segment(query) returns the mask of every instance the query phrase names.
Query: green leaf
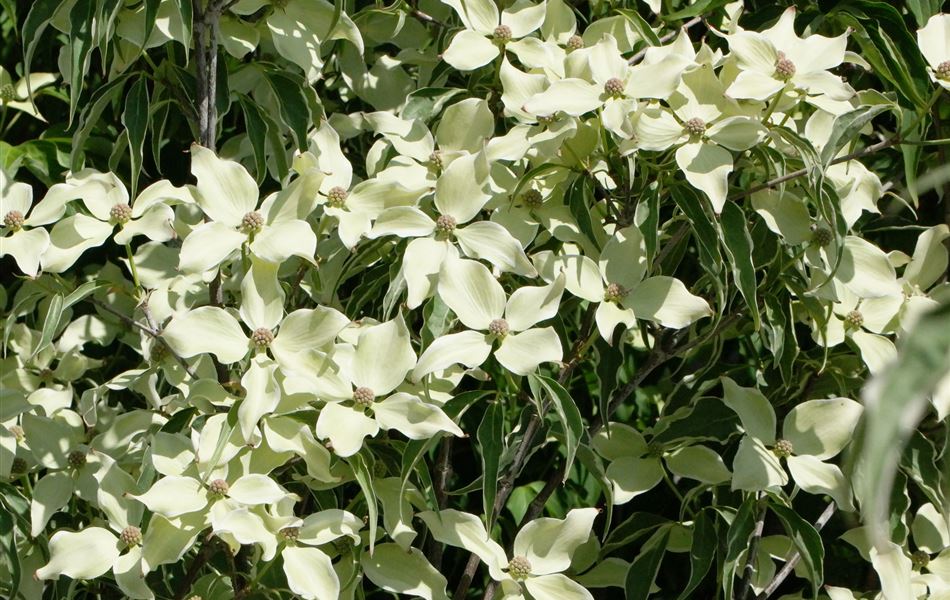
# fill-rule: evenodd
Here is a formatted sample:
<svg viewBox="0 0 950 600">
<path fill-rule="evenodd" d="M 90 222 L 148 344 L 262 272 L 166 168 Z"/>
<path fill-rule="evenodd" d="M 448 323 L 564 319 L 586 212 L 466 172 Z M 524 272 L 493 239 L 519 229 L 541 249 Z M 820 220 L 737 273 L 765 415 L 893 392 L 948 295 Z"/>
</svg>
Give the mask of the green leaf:
<svg viewBox="0 0 950 600">
<path fill-rule="evenodd" d="M 37 46 L 52 17 L 61 4 L 65 4 L 66 0 L 35 0 L 30 8 L 22 27 L 22 44 L 25 48 L 24 55 L 24 67 L 25 75 L 29 86 L 29 76 L 31 71 L 32 59 Z"/>
<path fill-rule="evenodd" d="M 699 245 L 700 255 L 703 266 L 713 274 L 718 274 L 722 267 L 722 259 L 719 249 L 718 236 L 715 227 L 711 224 L 716 221 L 704 208 L 707 203 L 699 198 L 696 192 L 681 185 L 677 185 L 671 188 L 673 199 L 686 216 Z"/>
<path fill-rule="evenodd" d="M 812 584 L 812 597 L 817 598 L 819 588 L 823 582 L 823 570 L 824 550 L 820 534 L 812 525 L 800 517 L 797 512 L 785 506 L 772 503 L 769 508 L 781 521 L 786 532 L 801 556 L 801 562 L 808 573 L 808 577 Z"/>
<path fill-rule="evenodd" d="M 581 415 L 571 395 L 555 380 L 541 375 L 530 375 L 529 379 L 537 382 L 546 390 L 553 404 L 556 413 L 563 427 L 565 452 L 564 478 L 565 482 L 570 471 L 584 427 Z"/>
<path fill-rule="evenodd" d="M 427 121 L 441 112 L 447 102 L 464 90 L 457 88 L 434 88 L 430 87 L 416 90 L 409 94 L 401 113 L 402 118 L 409 120 L 416 119 Z"/>
<path fill-rule="evenodd" d="M 261 183 L 267 175 L 266 158 L 266 151 L 265 147 L 268 129 L 260 108 L 253 100 L 242 94 L 238 94 L 238 100 L 244 114 L 247 131 L 247 135 L 253 149 L 255 160 L 255 176 L 257 182 Z"/>
<path fill-rule="evenodd" d="M 714 510 L 707 508 L 700 512 L 694 521 L 692 541 L 690 552 L 690 564 L 691 572 L 689 580 L 686 586 L 679 596 L 677 600 L 686 600 L 691 597 L 691 593 L 699 586 L 709 570 L 715 558 L 719 540 L 716 525 L 716 514 Z"/>
<path fill-rule="evenodd" d="M 477 437 L 482 464 L 482 495 L 486 527 L 490 532 L 495 516 L 492 510 L 495 504 L 500 466 L 500 459 L 504 450 L 504 408 L 501 402 L 495 401 L 490 404 L 477 430 Z"/>
<path fill-rule="evenodd" d="M 637 10 L 625 9 L 618 9 L 617 12 L 624 16 L 639 36 L 650 46 L 658 46 L 662 43 L 657 35 L 646 21 Z"/>
<path fill-rule="evenodd" d="M 950 336 L 946 335 L 950 328 L 950 304 L 946 304 L 923 315 L 906 337 L 895 364 L 881 373 L 866 386 L 861 395 L 866 408 L 864 433 L 859 438 L 858 454 L 863 476 L 855 482 L 857 496 L 862 500 L 862 513 L 876 539 L 885 539 L 888 533 L 882 516 L 887 514 L 887 501 L 902 449 L 928 404 L 928 396 L 943 376 L 950 371 Z"/>
<path fill-rule="evenodd" d="M 64 310 L 64 297 L 58 293 L 52 297 L 43 324 L 40 340 L 29 359 L 32 360 L 50 344 L 59 326 Z"/>
<path fill-rule="evenodd" d="M 730 3 L 733 0 L 699 0 L 690 6 L 679 11 L 660 16 L 666 21 L 670 21 L 686 19 L 702 15 L 707 15 L 713 11 L 718 9 Z"/>
<path fill-rule="evenodd" d="M 738 561 L 743 551 L 747 549 L 750 537 L 755 529 L 756 513 L 759 508 L 759 502 L 754 495 L 750 494 L 740 506 L 733 519 L 727 532 L 725 543 L 726 547 L 725 562 L 723 568 L 722 585 L 725 598 L 732 598 L 732 593 L 735 574 L 738 569 Z"/>
<path fill-rule="evenodd" d="M 68 308 L 87 297 L 98 290 L 109 286 L 106 284 L 100 284 L 94 281 L 90 281 L 82 284 L 67 296 L 65 298 L 63 304 L 63 310 Z"/>
<path fill-rule="evenodd" d="M 745 213 L 735 203 L 727 202 L 723 208 L 721 216 L 721 229 L 723 241 L 733 272 L 733 277 L 740 292 L 746 301 L 746 306 L 753 319 L 756 331 L 760 326 L 760 316 L 756 292 L 757 284 L 754 266 L 752 262 L 752 241 L 746 223 Z"/>
<path fill-rule="evenodd" d="M 568 185 L 565 195 L 566 202 L 571 213 L 577 222 L 579 228 L 586 238 L 593 243 L 596 242 L 592 219 L 592 185 L 590 179 L 586 177 L 577 177 Z"/>
<path fill-rule="evenodd" d="M 146 77 L 140 76 L 138 80 L 133 84 L 126 99 L 125 108 L 121 120 L 126 129 L 129 140 L 132 192 L 132 198 L 136 197 L 138 189 L 138 182 L 143 163 L 143 150 L 149 119 L 149 96 Z"/>
<path fill-rule="evenodd" d="M 13 515 L 5 510 L 0 510 L 0 549 L 6 556 L 6 560 L 9 570 L 10 580 L 9 584 L 3 587 L 7 587 L 9 593 L 8 598 L 16 598 L 18 593 L 21 576 L 21 568 L 19 556 L 16 546 L 16 537 Z"/>
<path fill-rule="evenodd" d="M 644 545 L 638 555 L 630 565 L 625 582 L 625 600 L 645 600 L 649 597 L 651 588 L 654 582 L 664 555 L 671 531 L 670 527 L 661 527 Z"/>
<path fill-rule="evenodd" d="M 605 556 L 616 550 L 627 546 L 661 526 L 669 522 L 669 520 L 657 514 L 645 512 L 635 512 L 622 523 L 610 532 L 602 548 L 601 554 Z"/>
<path fill-rule="evenodd" d="M 901 468 L 917 485 L 935 506 L 944 506 L 943 481 L 943 474 L 938 468 L 936 463 L 938 455 L 931 441 L 919 432 L 915 431 L 911 437 L 901 457 Z"/>
<path fill-rule="evenodd" d="M 144 0 L 145 12 L 144 21 L 143 44 L 143 48 L 139 50 L 144 50 L 144 44 L 146 44 L 154 28 L 155 23 L 158 10 L 162 0 Z"/>
<path fill-rule="evenodd" d="M 193 27 L 194 19 L 193 0 L 179 0 L 175 3 L 177 4 L 183 25 L 183 32 L 185 41 L 184 48 L 186 60 L 189 56 L 190 44 L 186 41 L 192 38 Z"/>
<path fill-rule="evenodd" d="M 298 149 L 302 151 L 307 149 L 307 134 L 312 118 L 309 105 L 302 89 L 304 82 L 298 77 L 293 77 L 288 74 L 272 71 L 266 71 L 265 76 L 273 91 L 279 105 L 281 121 L 290 129 Z"/>
<path fill-rule="evenodd" d="M 654 427 L 653 442 L 665 446 L 685 441 L 694 442 L 707 440 L 726 441 L 738 432 L 738 416 L 719 399 L 711 397 L 701 397 L 691 406 L 681 408 L 669 415 L 662 417 Z"/>
<path fill-rule="evenodd" d="M 822 150 L 820 158 L 822 164 L 826 169 L 842 149 L 849 145 L 859 135 L 861 131 L 874 117 L 890 108 L 885 105 L 875 105 L 871 106 L 864 106 L 837 116 L 834 122 L 830 136 Z"/>
<path fill-rule="evenodd" d="M 94 45 L 93 40 L 93 31 L 95 24 L 95 12 L 96 4 L 94 0 L 77 0 L 70 12 L 69 50 L 70 54 L 70 96 L 69 123 L 72 124 L 82 90 L 82 86 L 89 64 L 89 54 Z"/>
<path fill-rule="evenodd" d="M 367 506 L 368 515 L 369 537 L 369 553 L 372 554 L 374 549 L 378 524 L 378 505 L 373 483 L 372 472 L 367 463 L 363 451 L 346 459 L 352 468 L 355 477 L 360 487 Z"/>
<path fill-rule="evenodd" d="M 103 112 L 121 93 L 131 74 L 127 74 L 116 78 L 95 91 L 83 110 L 80 117 L 78 126 L 72 137 L 71 169 L 76 172 L 82 168 L 86 141 L 95 126 L 100 123 L 100 119 Z"/>
</svg>

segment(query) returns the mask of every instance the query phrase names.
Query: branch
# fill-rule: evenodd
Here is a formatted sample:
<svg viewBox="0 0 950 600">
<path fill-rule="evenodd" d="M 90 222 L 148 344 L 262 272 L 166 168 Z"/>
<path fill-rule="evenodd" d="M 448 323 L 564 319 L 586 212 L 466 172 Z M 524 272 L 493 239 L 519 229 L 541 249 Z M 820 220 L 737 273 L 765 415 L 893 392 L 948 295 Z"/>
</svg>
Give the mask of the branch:
<svg viewBox="0 0 950 600">
<path fill-rule="evenodd" d="M 662 45 L 676 37 L 681 31 L 687 30 L 704 21 L 701 16 L 697 16 L 683 24 L 680 29 L 670 32 L 659 38 L 660 45 Z M 628 65 L 633 65 L 641 61 L 645 56 L 649 48 L 647 47 L 634 54 L 628 61 Z"/>
<path fill-rule="evenodd" d="M 192 370 L 185 360 L 175 352 L 161 335 L 161 333 L 154 324 L 151 326 L 146 326 L 132 318 L 93 298 L 85 299 L 99 308 L 113 315 L 125 323 L 147 334 L 163 346 L 166 350 L 182 367 L 189 376 L 194 380 L 200 379 Z M 146 317 L 151 323 L 152 319 L 146 305 L 145 310 Z"/>
<path fill-rule="evenodd" d="M 743 576 L 739 586 L 739 591 L 736 596 L 737 600 L 746 600 L 752 591 L 752 579 L 755 569 L 755 559 L 758 545 L 763 534 L 766 512 L 766 502 L 760 494 L 758 494 L 759 498 L 756 505 L 757 512 L 755 522 L 754 529 L 747 549 L 745 566 L 743 570 Z"/>
<path fill-rule="evenodd" d="M 176 600 L 182 600 L 190 590 L 202 566 L 207 562 L 211 555 L 212 549 L 216 542 L 213 532 L 209 532 L 204 539 L 201 549 L 190 566 L 185 576 L 180 582 L 178 591 L 173 598 Z"/>
<path fill-rule="evenodd" d="M 777 590 L 784 581 L 794 570 L 801 558 L 801 553 L 796 551 L 788 561 L 761 593 L 757 596 L 755 600 L 766 600 L 773 593 Z M 835 503 L 831 501 L 816 521 L 815 529 L 820 532 L 833 515 L 836 509 Z"/>
<path fill-rule="evenodd" d="M 807 175 L 809 171 L 806 167 L 778 177 L 734 195 L 728 199 L 734 201 L 743 198 L 760 191 L 773 188 L 790 180 L 798 178 Z M 836 158 L 829 163 L 829 166 L 856 159 L 875 153 L 879 151 L 902 143 L 900 136 L 895 136 L 867 147 L 861 150 Z"/>
</svg>

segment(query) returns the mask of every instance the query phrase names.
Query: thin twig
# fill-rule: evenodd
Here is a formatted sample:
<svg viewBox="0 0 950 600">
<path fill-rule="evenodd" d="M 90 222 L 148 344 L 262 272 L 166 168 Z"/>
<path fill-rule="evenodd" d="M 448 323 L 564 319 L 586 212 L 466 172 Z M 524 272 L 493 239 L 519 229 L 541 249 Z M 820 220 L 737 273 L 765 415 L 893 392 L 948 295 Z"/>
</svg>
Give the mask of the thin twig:
<svg viewBox="0 0 950 600">
<path fill-rule="evenodd" d="M 413 8 L 408 11 L 410 15 L 424 23 L 436 25 L 441 28 L 446 28 L 450 27 L 446 24 L 426 13 L 416 8 Z"/>
<path fill-rule="evenodd" d="M 702 17 L 698 16 L 691 19 L 682 25 L 680 29 L 669 32 L 660 38 L 659 37 L 660 45 L 662 45 L 674 39 L 681 31 L 689 29 L 703 21 Z M 647 47 L 639 51 L 628 60 L 628 64 L 633 65 L 641 61 L 645 56 L 650 47 Z"/>
<path fill-rule="evenodd" d="M 754 527 L 749 544 L 747 548 L 745 565 L 743 571 L 743 575 L 739 585 L 738 592 L 735 597 L 739 600 L 746 600 L 752 591 L 752 580 L 755 570 L 755 560 L 759 543 L 763 533 L 766 514 L 766 501 L 762 499 L 761 494 L 758 494 L 759 498 L 756 504 L 756 515 Z"/>
<path fill-rule="evenodd" d="M 734 201 L 743 198 L 760 191 L 773 188 L 788 181 L 807 175 L 809 171 L 806 167 L 778 177 L 734 195 L 728 199 Z M 879 151 L 902 143 L 899 136 L 895 136 L 877 143 L 855 152 L 836 158 L 829 163 L 829 166 L 856 159 L 872 154 Z"/>
<path fill-rule="evenodd" d="M 765 600 L 780 587 L 784 581 L 794 570 L 801 558 L 801 553 L 797 550 L 761 593 L 757 596 L 755 600 Z M 820 532 L 833 515 L 836 510 L 836 506 L 834 502 L 830 502 L 815 523 L 815 529 Z"/>
<path fill-rule="evenodd" d="M 197 380 L 198 377 L 184 359 L 175 352 L 161 335 L 161 333 L 158 329 L 147 326 L 101 302 L 93 298 L 87 298 L 86 300 L 103 310 L 113 315 L 125 323 L 138 329 L 153 338 L 156 342 L 161 344 L 172 357 L 181 365 L 184 370 L 193 380 Z"/>
</svg>

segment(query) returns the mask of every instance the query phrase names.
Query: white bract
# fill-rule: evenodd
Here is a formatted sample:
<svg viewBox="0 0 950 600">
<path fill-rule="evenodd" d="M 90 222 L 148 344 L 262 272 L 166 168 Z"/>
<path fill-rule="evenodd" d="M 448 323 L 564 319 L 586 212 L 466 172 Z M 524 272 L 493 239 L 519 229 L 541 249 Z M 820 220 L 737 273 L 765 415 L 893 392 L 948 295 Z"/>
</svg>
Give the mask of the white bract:
<svg viewBox="0 0 950 600">
<path fill-rule="evenodd" d="M 523 598 L 522 587 L 536 600 L 592 600 L 593 596 L 582 586 L 561 573 L 570 567 L 572 556 L 579 546 L 587 541 L 598 510 L 589 508 L 570 510 L 564 520 L 548 518 L 535 519 L 521 529 L 515 538 L 510 560 L 500 545 L 491 538 L 480 519 L 474 515 L 454 510 L 445 510 L 437 512 L 423 512 L 418 515 L 426 524 L 434 538 L 441 542 L 468 550 L 480 558 L 486 565 L 492 578 L 500 583 L 505 598 Z"/>
</svg>

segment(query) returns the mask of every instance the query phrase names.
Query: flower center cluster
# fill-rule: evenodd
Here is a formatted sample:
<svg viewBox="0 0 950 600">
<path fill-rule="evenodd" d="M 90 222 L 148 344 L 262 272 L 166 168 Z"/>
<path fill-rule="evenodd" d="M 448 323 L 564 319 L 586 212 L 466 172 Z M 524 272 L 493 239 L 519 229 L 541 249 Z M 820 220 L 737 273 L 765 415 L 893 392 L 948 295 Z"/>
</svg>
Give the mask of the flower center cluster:
<svg viewBox="0 0 950 600">
<path fill-rule="evenodd" d="M 133 526 L 128 526 L 122 530 L 119 537 L 126 546 L 141 545 L 143 538 L 142 533 L 139 527 Z"/>
<path fill-rule="evenodd" d="M 0 86 L 0 102 L 6 103 L 12 101 L 16 98 L 15 87 L 11 84 L 7 84 Z"/>
<path fill-rule="evenodd" d="M 537 190 L 531 189 L 522 194 L 522 200 L 525 205 L 530 208 L 539 208 L 543 203 L 543 198 L 541 193 Z"/>
<path fill-rule="evenodd" d="M 279 536 L 285 540 L 294 542 L 298 539 L 299 535 L 299 527 L 287 527 L 279 530 Z"/>
<path fill-rule="evenodd" d="M 775 67 L 775 77 L 783 81 L 788 81 L 796 74 L 796 68 L 794 62 L 787 58 L 784 52 L 778 52 Z"/>
<path fill-rule="evenodd" d="M 552 124 L 557 121 L 557 114 L 551 114 L 549 115 L 540 115 L 536 117 L 539 124 L 546 126 L 550 126 Z"/>
<path fill-rule="evenodd" d="M 833 234 L 828 228 L 819 227 L 814 229 L 812 239 L 815 244 L 822 247 L 826 246 L 833 241 Z"/>
<path fill-rule="evenodd" d="M 15 457 L 11 463 L 11 474 L 21 474 L 27 472 L 28 466 L 26 460 L 21 457 Z"/>
<path fill-rule="evenodd" d="M 578 35 L 572 35 L 566 43 L 566 46 L 569 51 L 577 50 L 582 48 L 585 46 L 584 41 L 582 37 Z"/>
<path fill-rule="evenodd" d="M 256 328 L 251 335 L 251 340 L 258 349 L 263 349 L 269 347 L 273 341 L 275 336 L 271 330 L 265 327 Z"/>
<path fill-rule="evenodd" d="M 514 556 L 511 560 L 508 566 L 508 574 L 514 579 L 519 581 L 525 579 L 531 574 L 531 565 L 527 558 L 523 556 Z"/>
<path fill-rule="evenodd" d="M 69 466 L 75 469 L 81 468 L 85 465 L 87 460 L 86 453 L 80 450 L 73 450 L 67 457 L 67 462 Z"/>
<path fill-rule="evenodd" d="M 164 360 L 168 355 L 167 349 L 165 345 L 156 341 L 151 347 L 150 352 L 149 358 L 151 362 L 158 363 Z"/>
<path fill-rule="evenodd" d="M 498 338 L 504 338 L 509 333 L 510 329 L 509 325 L 505 319 L 496 319 L 491 321 L 488 327 L 488 330 L 490 334 Z"/>
<path fill-rule="evenodd" d="M 214 496 L 218 497 L 222 497 L 228 494 L 229 488 L 229 484 L 225 480 L 221 479 L 216 479 L 211 481 L 208 488 L 210 493 Z"/>
<path fill-rule="evenodd" d="M 613 77 L 607 80 L 604 85 L 604 91 L 608 96 L 618 98 L 623 97 L 624 89 L 624 83 L 618 78 Z"/>
<path fill-rule="evenodd" d="M 339 186 L 335 186 L 327 192 L 327 205 L 332 208 L 340 209 L 344 207 L 348 196 L 347 190 Z"/>
<path fill-rule="evenodd" d="M 928 553 L 922 550 L 918 550 L 913 552 L 911 556 L 911 560 L 912 564 L 915 569 L 919 570 L 927 566 L 930 561 L 930 557 Z"/>
<path fill-rule="evenodd" d="M 844 320 L 846 328 L 854 329 L 858 329 L 863 325 L 864 321 L 863 316 L 861 312 L 857 310 L 852 310 L 845 316 Z"/>
<path fill-rule="evenodd" d="M 258 211 L 252 211 L 245 214 L 242 218 L 240 228 L 241 231 L 247 234 L 251 234 L 258 233 L 262 228 L 264 224 L 263 216 Z"/>
<path fill-rule="evenodd" d="M 950 81 L 950 60 L 946 60 L 939 64 L 935 71 L 937 78 L 946 81 Z"/>
<path fill-rule="evenodd" d="M 786 458 L 792 455 L 794 450 L 793 444 L 789 440 L 783 439 L 778 439 L 775 444 L 772 450 L 776 457 L 780 458 Z"/>
<path fill-rule="evenodd" d="M 706 129 L 706 124 L 704 120 L 697 117 L 695 117 L 688 120 L 684 123 L 684 131 L 691 136 L 700 136 L 704 134 Z"/>
<path fill-rule="evenodd" d="M 626 296 L 628 292 L 621 286 L 615 283 L 611 283 L 605 288 L 604 299 L 607 302 L 619 303 L 622 298 Z"/>
<path fill-rule="evenodd" d="M 506 25 L 499 25 L 494 29 L 493 34 L 493 39 L 502 44 L 509 42 L 512 38 L 512 31 L 510 27 Z"/>
<path fill-rule="evenodd" d="M 440 171 L 444 168 L 444 164 L 441 152 L 437 151 L 433 151 L 430 155 L 429 159 L 429 163 L 432 167 L 438 171 Z"/>
<path fill-rule="evenodd" d="M 446 239 L 451 236 L 452 232 L 456 229 L 457 223 L 456 219 L 450 215 L 440 215 L 436 221 L 435 230 L 437 239 Z"/>
<path fill-rule="evenodd" d="M 124 225 L 131 219 L 132 213 L 132 208 L 128 205 L 123 203 L 119 203 L 110 208 L 110 219 L 117 224 Z"/>
<path fill-rule="evenodd" d="M 356 405 L 363 408 L 369 407 L 375 399 L 375 395 L 373 391 L 366 387 L 358 387 L 353 393 L 353 399 Z"/>
<path fill-rule="evenodd" d="M 4 217 L 3 223 L 5 227 L 10 229 L 13 231 L 17 231 L 21 229 L 25 221 L 23 214 L 19 211 L 15 210 L 10 210 Z"/>
</svg>

